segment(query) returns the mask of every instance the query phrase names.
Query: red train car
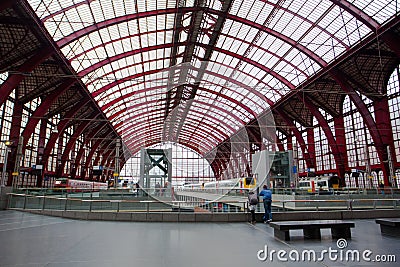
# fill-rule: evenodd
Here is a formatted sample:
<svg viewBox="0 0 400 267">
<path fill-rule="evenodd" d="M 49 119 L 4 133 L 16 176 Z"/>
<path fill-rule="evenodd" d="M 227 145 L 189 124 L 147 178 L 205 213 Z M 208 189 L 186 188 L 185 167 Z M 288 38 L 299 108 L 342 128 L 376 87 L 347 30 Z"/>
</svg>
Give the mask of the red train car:
<svg viewBox="0 0 400 267">
<path fill-rule="evenodd" d="M 107 183 L 98 182 L 90 181 L 78 180 L 66 178 L 59 178 L 55 180 L 54 184 L 54 188 L 57 189 L 64 189 L 68 192 L 90 192 L 102 190 L 106 190 L 108 187 Z"/>
</svg>

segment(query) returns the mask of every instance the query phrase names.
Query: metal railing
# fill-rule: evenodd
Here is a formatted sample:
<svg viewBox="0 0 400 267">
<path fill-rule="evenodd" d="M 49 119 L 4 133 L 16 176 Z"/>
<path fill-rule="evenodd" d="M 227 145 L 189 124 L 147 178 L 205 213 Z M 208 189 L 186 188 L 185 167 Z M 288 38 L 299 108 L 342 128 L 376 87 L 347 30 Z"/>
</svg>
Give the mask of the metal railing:
<svg viewBox="0 0 400 267">
<path fill-rule="evenodd" d="M 106 192 L 110 194 L 133 197 L 132 196 L 140 197 L 147 196 L 151 197 L 164 196 L 170 197 L 174 190 L 174 193 L 185 192 L 192 192 L 216 194 L 234 196 L 247 196 L 248 192 L 248 189 L 239 189 L 226 187 L 228 188 L 196 188 L 188 190 L 189 189 L 175 188 L 173 191 L 171 188 L 158 190 L 154 188 L 142 188 L 138 189 L 134 188 L 110 188 L 106 190 L 100 190 L 100 192 Z M 328 191 L 319 191 L 317 188 L 313 193 L 309 190 L 296 188 L 272 188 L 273 194 L 284 195 L 309 196 L 322 195 L 347 196 L 363 195 L 374 196 L 390 196 L 393 198 L 400 197 L 400 189 L 396 188 L 389 187 L 385 188 L 352 188 L 332 189 Z M 72 193 L 75 194 L 81 193 L 82 194 L 94 192 L 99 192 L 99 190 L 84 188 L 19 188 L 14 189 L 14 193 L 22 193 L 36 195 L 68 195 Z"/>
<path fill-rule="evenodd" d="M 105 199 L 85 199 L 54 196 L 38 195 L 34 195 L 15 193 L 9 193 L 8 209 L 17 209 L 56 210 L 61 210 L 65 211 L 69 210 L 94 212 L 99 211 L 128 212 L 170 212 L 175 211 L 182 212 L 193 211 L 196 209 L 201 212 L 241 212 L 246 211 L 247 203 L 242 201 L 221 201 L 217 202 L 197 201 L 170 201 L 148 200 Z"/>
<path fill-rule="evenodd" d="M 209 213 L 218 212 L 247 212 L 247 201 L 243 200 L 234 201 L 230 200 L 206 201 L 208 200 L 193 200 L 181 201 L 167 200 L 163 201 L 155 199 L 135 199 L 113 198 L 107 199 L 96 197 L 93 192 L 89 195 L 81 198 L 56 195 L 58 196 L 18 193 L 9 193 L 8 209 L 36 210 L 86 211 L 91 212 L 107 211 L 120 212 L 205 212 Z M 274 210 L 286 212 L 295 211 L 311 211 L 334 210 L 387 209 L 400 209 L 400 198 L 370 198 L 368 199 L 347 199 L 313 200 L 274 200 L 272 204 Z M 257 208 L 258 213 L 263 211 L 263 203 L 258 203 Z"/>
</svg>

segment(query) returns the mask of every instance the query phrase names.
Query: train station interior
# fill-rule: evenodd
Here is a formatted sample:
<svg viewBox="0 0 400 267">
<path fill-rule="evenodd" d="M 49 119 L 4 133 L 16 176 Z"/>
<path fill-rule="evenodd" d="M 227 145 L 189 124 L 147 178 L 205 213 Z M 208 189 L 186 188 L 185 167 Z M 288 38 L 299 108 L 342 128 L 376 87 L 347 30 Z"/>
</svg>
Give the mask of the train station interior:
<svg viewBox="0 0 400 267">
<path fill-rule="evenodd" d="M 400 252 L 400 0 L 33 0 L 0 0 L 0 266 L 266 266 L 396 266 Z M 249 192 L 255 192 L 259 203 L 249 203 Z M 271 221 L 266 219 L 268 208 L 272 213 Z"/>
</svg>

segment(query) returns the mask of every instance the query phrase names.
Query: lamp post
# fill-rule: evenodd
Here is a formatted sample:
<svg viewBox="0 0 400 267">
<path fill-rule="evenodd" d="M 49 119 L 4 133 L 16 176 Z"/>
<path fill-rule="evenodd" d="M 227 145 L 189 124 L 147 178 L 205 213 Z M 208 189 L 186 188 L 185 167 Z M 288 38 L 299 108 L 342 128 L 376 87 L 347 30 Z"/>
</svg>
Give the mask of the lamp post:
<svg viewBox="0 0 400 267">
<path fill-rule="evenodd" d="M 117 186 L 118 181 L 119 177 L 120 167 L 119 161 L 120 153 L 119 149 L 120 151 L 121 144 L 119 139 L 117 139 L 116 142 L 116 148 L 115 159 L 115 170 L 113 175 L 114 177 L 114 188 L 118 187 Z"/>
<path fill-rule="evenodd" d="M 18 141 L 17 148 L 17 152 L 16 159 L 13 172 L 12 175 L 12 188 L 13 190 L 17 188 L 19 183 L 19 175 L 22 156 L 23 136 L 20 136 Z"/>
</svg>

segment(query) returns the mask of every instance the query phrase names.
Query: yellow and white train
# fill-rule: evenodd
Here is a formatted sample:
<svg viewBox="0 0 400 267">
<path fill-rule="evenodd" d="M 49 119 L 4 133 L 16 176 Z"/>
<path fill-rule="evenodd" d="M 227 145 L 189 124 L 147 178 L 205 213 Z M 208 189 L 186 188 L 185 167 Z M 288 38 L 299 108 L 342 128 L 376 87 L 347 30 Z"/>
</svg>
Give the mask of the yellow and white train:
<svg viewBox="0 0 400 267">
<path fill-rule="evenodd" d="M 298 188 L 298 189 L 303 190 L 307 190 L 308 192 L 329 191 L 334 190 L 338 190 L 340 187 L 340 179 L 338 176 L 334 175 L 332 176 L 310 177 L 304 177 L 299 179 Z"/>
<path fill-rule="evenodd" d="M 244 178 L 239 178 L 223 180 L 219 180 L 215 181 L 202 183 L 188 184 L 184 184 L 183 187 L 184 190 L 203 189 L 253 189 L 257 187 L 257 182 L 256 178 L 250 177 L 242 177 Z"/>
</svg>

